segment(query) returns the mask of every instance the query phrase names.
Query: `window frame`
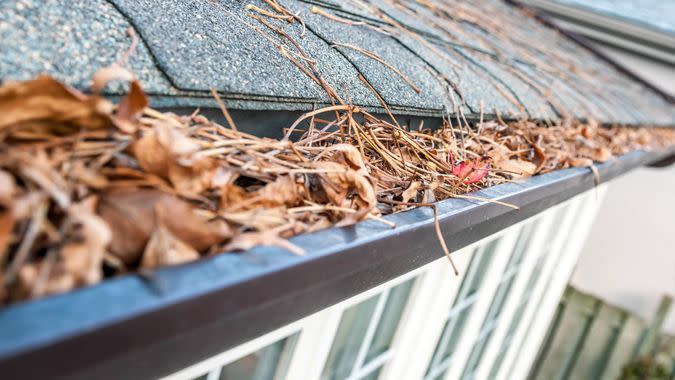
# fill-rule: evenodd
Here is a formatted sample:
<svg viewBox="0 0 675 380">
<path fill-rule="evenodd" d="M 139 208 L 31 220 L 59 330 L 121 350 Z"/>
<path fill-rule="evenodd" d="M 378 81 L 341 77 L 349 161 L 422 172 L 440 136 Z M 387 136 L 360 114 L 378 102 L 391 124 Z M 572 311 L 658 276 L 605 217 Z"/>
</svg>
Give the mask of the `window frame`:
<svg viewBox="0 0 675 380">
<path fill-rule="evenodd" d="M 479 334 L 486 334 L 481 329 L 500 283 L 509 279 L 506 268 L 522 228 L 529 223 L 539 222 L 518 266 L 504 305 L 490 332 L 491 337 L 474 372 L 477 378 L 486 378 L 499 351 L 512 317 L 522 302 L 526 303 L 523 320 L 511 335 L 512 342 L 505 352 L 498 378 L 522 378 L 524 370 L 510 371 L 518 349 L 524 350 L 519 356 L 533 354 L 526 360 L 535 360 L 537 339 L 541 339 L 550 316 L 533 312 L 536 307 L 550 308 L 559 297 L 575 262 L 605 188 L 599 188 L 583 194 L 478 241 L 452 253 L 452 257 L 460 272 L 459 276 L 455 276 L 446 258 L 439 255 L 438 259 L 423 266 L 294 322 L 163 378 L 169 380 L 189 380 L 235 361 L 281 339 L 299 333 L 286 369 L 285 379 L 320 379 L 344 311 L 353 306 L 411 279 L 415 278 L 388 350 L 370 361 L 384 362 L 379 368 L 379 379 L 401 378 L 423 379 L 441 334 L 455 301 L 477 247 L 483 246 L 496 239 L 500 240 L 486 271 L 452 357 L 453 364 L 446 373 L 444 379 L 456 379 L 460 377 Z M 542 273 L 530 291 L 524 289 L 539 255 L 533 254 L 543 243 L 543 235 L 551 223 L 554 213 L 565 205 L 570 205 L 560 229 L 565 237 L 557 236 L 542 267 Z M 371 339 L 377 329 L 378 323 L 371 323 L 368 328 Z M 384 296 L 378 301 L 381 310 L 387 302 Z M 364 373 L 371 366 L 367 365 L 359 369 Z M 568 244 L 563 244 L 571 234 Z M 580 223 L 573 223 L 575 217 Z M 524 302 L 521 298 L 531 298 Z"/>
</svg>

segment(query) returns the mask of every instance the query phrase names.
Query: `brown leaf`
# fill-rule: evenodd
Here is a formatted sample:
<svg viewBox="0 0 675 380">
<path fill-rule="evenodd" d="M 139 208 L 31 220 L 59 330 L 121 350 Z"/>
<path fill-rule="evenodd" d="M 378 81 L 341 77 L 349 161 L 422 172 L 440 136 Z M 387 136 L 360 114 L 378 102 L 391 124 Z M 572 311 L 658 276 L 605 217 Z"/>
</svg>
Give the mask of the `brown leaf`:
<svg viewBox="0 0 675 380">
<path fill-rule="evenodd" d="M 0 273 L 2 272 L 6 261 L 7 250 L 12 238 L 12 233 L 15 221 L 15 217 L 12 209 L 13 199 L 17 190 L 16 188 L 16 184 L 12 175 L 4 171 L 0 170 Z M 3 282 L 0 282 L 0 291 L 4 289 Z M 0 302 L 4 298 L 0 294 Z"/>
<path fill-rule="evenodd" d="M 199 144 L 176 128 L 163 124 L 159 124 L 154 129 L 145 131 L 143 137 L 131 146 L 131 150 L 141 167 L 145 170 L 153 174 L 169 179 L 180 193 L 194 195 L 210 187 L 216 172 L 216 164 L 215 160 L 208 158 L 193 159 L 192 154 L 199 150 Z"/>
<path fill-rule="evenodd" d="M 305 251 L 301 248 L 282 238 L 271 232 L 247 232 L 235 236 L 224 248 L 225 251 L 245 251 L 257 246 L 275 246 L 286 250 L 297 255 L 304 255 Z"/>
<path fill-rule="evenodd" d="M 68 176 L 72 179 L 91 188 L 98 189 L 103 189 L 108 185 L 108 181 L 106 177 L 95 170 L 85 166 L 84 162 L 80 161 L 73 162 L 69 172 L 68 171 Z"/>
<path fill-rule="evenodd" d="M 27 178 L 43 189 L 45 193 L 49 194 L 60 207 L 64 209 L 70 205 L 71 199 L 67 181 L 51 165 L 44 151 L 39 151 L 35 152 L 15 152 L 12 158 L 19 171 L 23 177 Z"/>
<path fill-rule="evenodd" d="M 15 219 L 11 209 L 4 209 L 0 210 L 0 272 L 3 271 L 7 256 L 7 250 L 12 239 L 12 233 L 14 226 Z M 2 283 L 0 283 L 0 288 L 2 288 Z"/>
<path fill-rule="evenodd" d="M 137 80 L 133 80 L 131 83 L 130 91 L 121 101 L 115 114 L 114 121 L 115 125 L 121 130 L 127 133 L 135 133 L 138 129 L 136 122 L 138 117 L 149 104 L 149 100 L 143 91 L 140 84 Z"/>
<path fill-rule="evenodd" d="M 157 137 L 157 133 L 155 129 L 143 131 L 142 137 L 134 142 L 130 149 L 141 168 L 150 173 L 166 178 L 168 177 L 168 173 L 169 163 L 172 158 L 170 154 Z"/>
<path fill-rule="evenodd" d="M 14 197 L 17 190 L 15 181 L 14 176 L 4 170 L 0 170 L 0 206 L 5 207 L 11 206 Z"/>
<path fill-rule="evenodd" d="M 243 202 L 251 196 L 242 188 L 233 184 L 228 184 L 221 187 L 220 190 L 219 209 L 223 210 L 227 209 L 231 207 L 235 207 Z"/>
<path fill-rule="evenodd" d="M 57 268 L 53 268 L 46 275 L 45 282 L 39 289 L 35 289 L 36 283 L 39 282 L 41 275 L 45 275 L 43 271 L 50 268 L 44 268 L 49 264 L 44 260 L 23 265 L 18 273 L 16 282 L 12 289 L 12 298 L 17 299 L 23 299 L 63 293 L 76 288 L 76 282 L 73 276 Z"/>
<path fill-rule="evenodd" d="M 103 98 L 85 95 L 76 90 L 65 85 L 46 75 L 42 75 L 33 80 L 8 84 L 0 87 L 0 130 L 13 126 L 32 125 L 41 124 L 43 130 L 59 133 L 72 133 L 81 128 L 90 129 L 108 128 L 112 126 L 111 114 L 114 106 Z"/>
<path fill-rule="evenodd" d="M 169 211 L 162 215 L 162 223 L 179 239 L 198 251 L 203 251 L 231 236 L 232 232 L 226 223 L 221 220 L 210 221 L 208 216 L 201 214 L 190 204 L 172 195 L 157 190 L 156 189 L 118 189 L 105 192 L 101 195 L 98 209 L 99 213 L 111 228 L 113 236 L 110 251 L 128 265 L 135 263 L 139 260 L 143 251 L 154 228 L 155 210 L 156 206 Z"/>
<path fill-rule="evenodd" d="M 401 202 L 406 203 L 413 201 L 417 198 L 417 193 L 422 187 L 422 183 L 418 181 L 414 181 L 412 182 L 411 182 L 407 189 L 405 189 L 401 195 Z"/>
<path fill-rule="evenodd" d="M 112 238 L 111 230 L 104 220 L 95 214 L 97 199 L 92 196 L 83 201 L 69 207 L 63 227 L 65 244 L 63 244 L 59 252 L 64 271 L 72 276 L 78 285 L 94 284 L 100 281 L 102 277 L 102 264 L 107 247 L 110 243 Z"/>
<path fill-rule="evenodd" d="M 304 197 L 304 187 L 296 182 L 293 176 L 285 176 L 280 176 L 273 182 L 269 183 L 260 189 L 253 193 L 253 198 L 257 206 L 270 207 L 286 206 L 291 207 L 301 204 Z"/>
<path fill-rule="evenodd" d="M 597 147 L 599 148 L 594 148 L 589 150 L 588 155 L 593 161 L 600 162 L 605 162 L 609 160 L 612 156 L 612 154 L 609 148 L 605 147 Z"/>
<path fill-rule="evenodd" d="M 494 167 L 504 171 L 508 174 L 512 176 L 531 176 L 535 173 L 536 165 L 530 162 L 521 160 L 513 159 L 499 161 L 494 163 Z"/>
<path fill-rule="evenodd" d="M 195 196 L 210 188 L 213 182 L 213 178 L 216 174 L 217 164 L 215 160 L 208 158 L 203 158 L 185 166 L 173 161 L 169 161 L 168 177 L 174 188 L 181 194 Z"/>
<path fill-rule="evenodd" d="M 199 258 L 199 253 L 193 248 L 172 234 L 163 222 L 166 218 L 164 214 L 171 210 L 162 210 L 162 205 L 157 205 L 155 209 L 155 223 L 153 231 L 143 253 L 141 267 L 148 268 L 153 268 L 165 265 L 175 265 L 193 261 Z"/>
</svg>

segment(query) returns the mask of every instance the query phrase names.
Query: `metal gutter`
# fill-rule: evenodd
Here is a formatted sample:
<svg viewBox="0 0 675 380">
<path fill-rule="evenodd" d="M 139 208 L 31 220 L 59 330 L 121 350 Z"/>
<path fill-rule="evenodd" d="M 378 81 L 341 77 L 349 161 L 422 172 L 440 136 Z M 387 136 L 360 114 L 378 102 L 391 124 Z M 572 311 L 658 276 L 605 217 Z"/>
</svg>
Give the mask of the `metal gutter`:
<svg viewBox="0 0 675 380">
<path fill-rule="evenodd" d="M 432 210 L 425 207 L 385 217 L 399 226 L 393 230 L 375 221 L 367 221 L 348 228 L 333 228 L 292 238 L 293 242 L 307 250 L 307 256 L 298 257 L 276 248 L 258 248 L 242 254 L 225 254 L 187 265 L 160 269 L 148 275 L 127 275 L 62 295 L 13 305 L 0 311 L 0 372 L 10 377 L 35 378 L 56 378 L 147 379 L 166 375 L 329 306 L 437 259 L 443 255 L 434 231 Z M 519 211 L 496 204 L 455 199 L 438 202 L 441 228 L 451 250 L 456 250 L 549 208 L 594 187 L 594 176 L 588 169 L 574 168 L 533 177 L 523 182 L 504 184 L 480 191 L 476 195 L 520 205 Z M 665 153 L 634 152 L 597 167 L 602 183 L 636 167 L 662 160 L 675 154 L 675 148 Z"/>
</svg>

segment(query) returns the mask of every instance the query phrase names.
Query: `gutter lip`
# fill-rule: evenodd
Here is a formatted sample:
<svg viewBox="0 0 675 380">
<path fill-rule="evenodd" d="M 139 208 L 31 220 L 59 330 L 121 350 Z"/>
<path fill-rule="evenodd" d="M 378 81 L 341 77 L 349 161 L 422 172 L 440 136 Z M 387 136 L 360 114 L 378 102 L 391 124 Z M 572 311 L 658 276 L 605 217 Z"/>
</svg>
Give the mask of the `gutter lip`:
<svg viewBox="0 0 675 380">
<path fill-rule="evenodd" d="M 161 268 L 147 275 L 131 274 L 57 296 L 11 305 L 0 311 L 0 373 L 20 375 L 27 378 L 47 377 L 131 379 L 154 378 L 170 374 L 244 342 L 318 311 L 424 265 L 443 256 L 434 231 L 433 212 L 428 208 L 419 208 L 385 217 L 399 226 L 394 230 L 375 221 L 365 221 L 348 228 L 332 228 L 295 237 L 290 240 L 309 253 L 301 258 L 276 248 L 260 247 L 244 253 L 220 255 L 181 266 Z M 449 248 L 455 251 L 595 187 L 595 177 L 588 168 L 572 168 L 532 177 L 522 182 L 508 183 L 481 190 L 471 194 L 516 204 L 522 208 L 515 210 L 492 203 L 453 199 L 438 202 L 439 222 Z M 635 151 L 597 166 L 601 182 L 606 182 L 634 168 L 660 161 L 675 154 L 675 147 L 659 152 Z"/>
</svg>

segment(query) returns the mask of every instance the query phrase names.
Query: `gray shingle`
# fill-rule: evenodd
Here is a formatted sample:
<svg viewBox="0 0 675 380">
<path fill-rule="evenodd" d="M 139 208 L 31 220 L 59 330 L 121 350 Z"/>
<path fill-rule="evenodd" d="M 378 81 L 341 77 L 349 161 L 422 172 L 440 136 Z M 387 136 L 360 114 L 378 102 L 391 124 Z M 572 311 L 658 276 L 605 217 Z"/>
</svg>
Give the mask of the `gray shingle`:
<svg viewBox="0 0 675 380">
<path fill-rule="evenodd" d="M 463 112 L 476 116 L 482 100 L 487 118 L 494 110 L 505 116 L 546 118 L 569 114 L 579 118 L 592 118 L 608 123 L 675 125 L 675 109 L 662 96 L 621 72 L 582 47 L 499 0 L 468 2 L 439 1 L 398 3 L 391 0 L 344 2 L 333 0 L 281 0 L 286 7 L 304 19 L 308 29 L 303 37 L 300 24 L 265 18 L 268 22 L 283 30 L 315 61 L 318 72 L 344 99 L 380 112 L 378 99 L 358 78 L 361 73 L 397 114 L 440 116 L 444 108 L 452 111 L 453 86 L 465 101 Z M 125 32 L 132 24 L 141 40 L 129 63 L 149 93 L 155 95 L 156 106 L 216 106 L 208 91 L 212 86 L 222 92 L 230 108 L 258 110 L 308 110 L 315 103 L 328 104 L 327 93 L 278 50 L 281 45 L 303 63 L 292 44 L 253 18 L 245 8 L 248 3 L 272 11 L 262 0 L 188 0 L 177 2 L 158 0 L 23 0 L 0 3 L 0 79 L 27 79 L 45 71 L 74 86 L 86 89 L 95 70 L 117 61 L 131 43 Z M 409 31 L 390 28 L 391 36 L 364 26 L 346 25 L 310 12 L 314 4 L 337 16 L 382 27 L 391 18 Z M 374 53 L 403 73 L 421 90 L 419 94 L 389 67 L 362 53 L 345 47 L 331 47 L 335 43 L 348 43 Z M 111 93 L 120 93 L 120 86 L 110 88 Z"/>
<path fill-rule="evenodd" d="M 131 24 L 105 0 L 75 0 L 66 2 L 62 0 L 20 0 L 0 2 L 0 66 L 0 79 L 26 80 L 42 73 L 50 73 L 69 84 L 82 88 L 88 88 L 93 74 L 99 68 L 107 66 L 119 60 L 123 53 L 129 48 L 131 41 L 125 32 Z M 130 59 L 130 67 L 144 84 L 147 91 L 163 93 L 170 91 L 170 84 L 155 65 L 151 56 L 144 44 L 140 43 Z"/>
<path fill-rule="evenodd" d="M 419 94 L 400 76 L 391 69 L 376 60 L 350 48 L 339 47 L 335 48 L 353 63 L 386 102 L 392 105 L 438 110 L 443 108 L 444 91 L 437 79 L 433 77 L 425 63 L 390 36 L 384 34 L 363 26 L 352 26 L 328 20 L 323 16 L 311 13 L 309 5 L 291 0 L 280 1 L 290 9 L 302 11 L 308 28 L 330 44 L 349 44 L 373 53 L 399 70 L 412 81 L 414 85 L 422 90 Z"/>
</svg>

